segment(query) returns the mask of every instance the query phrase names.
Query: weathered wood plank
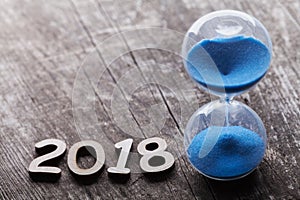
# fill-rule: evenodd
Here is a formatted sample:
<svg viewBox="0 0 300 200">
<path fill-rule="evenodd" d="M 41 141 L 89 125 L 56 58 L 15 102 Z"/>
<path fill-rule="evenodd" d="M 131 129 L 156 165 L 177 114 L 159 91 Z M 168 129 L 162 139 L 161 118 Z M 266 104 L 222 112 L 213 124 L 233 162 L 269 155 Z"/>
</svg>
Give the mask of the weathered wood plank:
<svg viewBox="0 0 300 200">
<path fill-rule="evenodd" d="M 147 199 L 151 198 L 172 199 L 296 199 L 300 197 L 299 178 L 300 145 L 299 96 L 299 75 L 300 55 L 297 50 L 300 46 L 299 17 L 299 1 L 269 1 L 265 0 L 245 1 L 192 1 L 188 0 L 176 1 L 107 1 L 36 1 L 24 3 L 17 0 L 1 3 L 0 62 L 0 96 L 1 100 L 0 111 L 0 199 Z M 228 183 L 211 181 L 198 174 L 189 164 L 182 152 L 182 138 L 184 123 L 181 123 L 182 107 L 178 99 L 183 98 L 183 102 L 198 102 L 199 106 L 210 101 L 210 96 L 196 88 L 184 71 L 180 56 L 156 49 L 144 49 L 131 52 L 135 45 L 126 34 L 120 34 L 119 41 L 104 48 L 98 48 L 99 64 L 106 70 L 93 89 L 96 94 L 96 111 L 99 124 L 84 129 L 85 135 L 77 135 L 72 108 L 72 91 L 77 72 L 83 60 L 95 46 L 105 39 L 114 34 L 140 27 L 158 27 L 172 29 L 184 33 L 197 18 L 209 12 L 220 9 L 236 9 L 244 11 L 262 20 L 270 33 L 274 44 L 272 65 L 268 74 L 255 89 L 237 99 L 242 101 L 254 109 L 264 121 L 269 137 L 269 146 L 264 160 L 256 172 L 244 179 Z M 118 184 L 109 179 L 104 171 L 96 183 L 89 185 L 81 185 L 69 174 L 66 164 L 66 156 L 59 164 L 64 173 L 58 183 L 37 183 L 30 180 L 26 169 L 35 155 L 34 144 L 43 139 L 52 137 L 65 140 L 68 147 L 84 138 L 93 139 L 111 144 L 133 136 L 117 126 L 111 109 L 112 95 L 115 89 L 121 92 L 121 100 L 128 103 L 131 116 L 135 119 L 133 127 L 138 127 L 140 136 L 155 134 L 168 140 L 169 150 L 177 157 L 175 169 L 160 181 L 154 181 L 139 173 L 133 173 L 129 181 L 123 184 Z M 151 69 L 157 67 L 165 69 L 165 65 L 173 70 L 162 71 L 164 75 L 170 79 L 171 88 L 158 84 L 147 84 L 130 94 L 128 85 L 121 84 L 121 80 L 131 70 L 137 70 L 140 79 L 146 82 L 151 76 Z M 103 63 L 104 49 L 115 52 L 119 49 L 127 49 L 128 53 L 121 56 L 108 66 Z M 163 41 L 162 36 L 149 33 L 144 35 L 136 32 L 137 41 L 150 41 L 156 43 Z M 187 91 L 177 84 L 177 79 L 171 77 L 173 72 L 187 80 Z M 111 151 L 107 156 L 106 168 L 115 164 L 115 154 Z M 166 120 L 162 128 L 158 121 L 152 121 L 153 116 L 159 116 Z M 151 117 L 149 108 L 158 104 L 158 108 Z M 134 141 L 134 150 L 141 138 Z M 90 160 L 82 157 L 83 165 Z M 92 67 L 87 73 L 94 73 Z M 104 137 L 96 133 L 100 130 Z M 159 83 L 160 79 L 152 79 Z M 146 128 L 149 123 L 153 125 Z M 175 93 L 172 89 L 180 92 Z"/>
</svg>

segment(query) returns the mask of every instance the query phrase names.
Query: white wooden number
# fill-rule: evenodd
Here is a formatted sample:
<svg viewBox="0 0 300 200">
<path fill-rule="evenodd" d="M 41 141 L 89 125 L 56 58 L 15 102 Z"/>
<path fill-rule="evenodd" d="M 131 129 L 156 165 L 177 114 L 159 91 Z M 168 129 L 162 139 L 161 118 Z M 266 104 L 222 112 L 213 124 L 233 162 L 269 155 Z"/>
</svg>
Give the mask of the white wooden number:
<svg viewBox="0 0 300 200">
<path fill-rule="evenodd" d="M 128 174 L 130 173 L 130 169 L 125 167 L 127 162 L 127 161 L 133 141 L 132 139 L 127 139 L 115 144 L 115 148 L 120 149 L 122 149 L 121 150 L 117 164 L 117 166 L 116 167 L 112 167 L 108 168 L 107 172 L 114 174 Z"/>
<path fill-rule="evenodd" d="M 143 155 L 141 159 L 140 160 L 140 165 L 141 169 L 145 172 L 153 173 L 154 172 L 162 172 L 167 170 L 171 168 L 174 164 L 175 160 L 172 154 L 164 150 L 168 149 L 167 148 L 167 144 L 166 141 L 161 138 L 157 137 L 153 137 L 153 138 L 146 139 L 139 143 L 138 148 L 137 146 L 138 152 L 142 155 Z"/>
<path fill-rule="evenodd" d="M 40 166 L 42 165 L 49 162 L 59 158 L 65 153 L 66 149 L 66 143 L 60 140 L 56 139 L 46 139 L 35 144 L 35 148 L 37 152 L 38 152 L 44 149 L 50 148 L 54 146 L 57 148 L 53 151 L 42 156 L 35 158 L 30 164 L 28 170 L 31 176 L 37 175 L 40 176 L 50 175 L 55 176 L 60 176 L 61 172 L 61 169 L 57 167 L 49 166 Z"/>
</svg>

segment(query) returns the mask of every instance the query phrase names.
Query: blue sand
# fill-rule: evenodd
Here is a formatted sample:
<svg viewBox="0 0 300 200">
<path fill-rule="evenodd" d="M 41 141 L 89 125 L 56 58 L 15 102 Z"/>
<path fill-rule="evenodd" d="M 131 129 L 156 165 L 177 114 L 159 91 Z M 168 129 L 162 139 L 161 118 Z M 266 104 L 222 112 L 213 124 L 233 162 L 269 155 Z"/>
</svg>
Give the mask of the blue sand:
<svg viewBox="0 0 300 200">
<path fill-rule="evenodd" d="M 200 151 L 206 150 L 200 148 L 210 148 L 202 144 L 205 142 L 215 142 L 213 141 L 209 141 L 215 139 L 213 132 L 215 131 L 219 131 L 221 127 L 216 127 L 212 126 L 202 131 L 195 136 L 189 146 L 187 152 L 190 161 L 196 169 L 209 176 L 219 178 L 230 178 L 243 175 L 252 170 L 260 163 L 263 158 L 265 149 L 265 143 L 259 135 L 248 129 L 238 126 L 234 126 L 222 127 L 217 140 L 213 147 L 204 157 L 200 155 Z"/>
<path fill-rule="evenodd" d="M 263 43 L 253 37 L 237 36 L 236 37 L 226 38 L 217 38 L 209 40 L 203 40 L 192 47 L 187 56 L 187 69 L 191 77 L 200 84 L 213 90 L 220 91 L 224 90 L 228 93 L 236 93 L 248 89 L 260 80 L 268 70 L 271 58 L 271 53 Z M 208 61 L 208 55 L 209 55 L 219 71 L 214 70 L 217 68 L 211 66 L 211 62 Z M 220 81 L 216 81 L 216 72 L 220 78 L 221 77 Z"/>
</svg>

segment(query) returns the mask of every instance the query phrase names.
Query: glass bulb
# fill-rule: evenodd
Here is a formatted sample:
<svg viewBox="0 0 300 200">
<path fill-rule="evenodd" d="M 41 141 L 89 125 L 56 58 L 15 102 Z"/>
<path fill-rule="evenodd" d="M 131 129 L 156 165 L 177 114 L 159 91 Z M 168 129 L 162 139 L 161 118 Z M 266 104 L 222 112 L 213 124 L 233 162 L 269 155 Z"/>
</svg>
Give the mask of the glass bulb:
<svg viewBox="0 0 300 200">
<path fill-rule="evenodd" d="M 272 44 L 268 33 L 263 25 L 256 19 L 242 12 L 230 10 L 223 10 L 210 13 L 200 18 L 190 27 L 185 36 L 182 48 L 182 55 L 184 59 L 184 63 L 186 70 L 191 78 L 201 87 L 207 90 L 211 93 L 222 97 L 226 96 L 230 98 L 239 94 L 243 93 L 248 90 L 258 82 L 267 72 L 271 60 L 272 48 Z"/>
<path fill-rule="evenodd" d="M 262 24 L 256 19 L 242 12 L 229 10 L 217 11 L 204 16 L 196 21 L 187 32 L 182 47 L 182 55 L 184 59 L 185 68 L 189 75 L 200 87 L 213 94 L 218 95 L 221 99 L 207 104 L 198 109 L 191 117 L 185 129 L 184 142 L 186 153 L 190 162 L 199 172 L 208 177 L 219 180 L 228 180 L 237 179 L 245 176 L 254 170 L 262 160 L 266 149 L 266 144 L 267 138 L 264 126 L 258 115 L 249 107 L 241 103 L 232 100 L 233 97 L 248 90 L 259 82 L 267 72 L 271 60 L 272 46 L 270 38 L 268 33 Z"/>
</svg>

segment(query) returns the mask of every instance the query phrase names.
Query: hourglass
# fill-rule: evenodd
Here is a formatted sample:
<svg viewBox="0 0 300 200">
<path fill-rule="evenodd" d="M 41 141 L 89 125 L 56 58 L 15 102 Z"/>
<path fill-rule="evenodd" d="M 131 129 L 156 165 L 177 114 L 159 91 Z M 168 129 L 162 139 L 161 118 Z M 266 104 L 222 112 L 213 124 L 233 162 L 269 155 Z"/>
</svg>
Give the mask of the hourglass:
<svg viewBox="0 0 300 200">
<path fill-rule="evenodd" d="M 264 26 L 256 19 L 242 12 L 230 10 L 223 10 L 210 13 L 197 20 L 190 28 L 185 37 L 182 48 L 182 53 L 186 70 L 191 78 L 202 88 L 212 94 L 219 96 L 220 100 L 213 101 L 199 108 L 191 117 L 185 129 L 184 142 L 186 153 L 191 164 L 202 174 L 208 177 L 219 180 L 231 180 L 243 177 L 252 172 L 259 164 L 262 160 L 266 149 L 266 132 L 263 123 L 257 114 L 250 108 L 244 104 L 234 100 L 233 97 L 247 91 L 262 79 L 268 70 L 271 59 L 272 46 L 270 38 Z"/>
</svg>

